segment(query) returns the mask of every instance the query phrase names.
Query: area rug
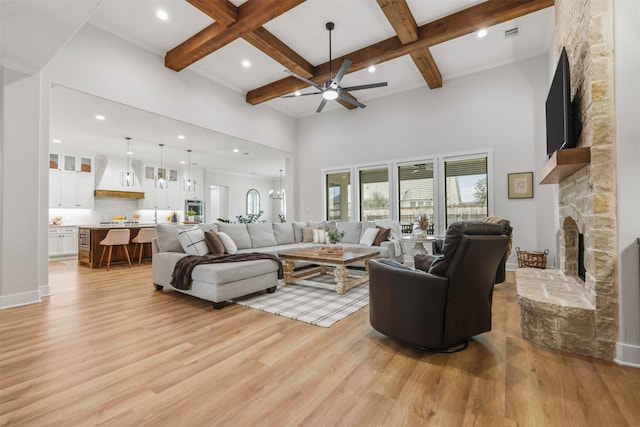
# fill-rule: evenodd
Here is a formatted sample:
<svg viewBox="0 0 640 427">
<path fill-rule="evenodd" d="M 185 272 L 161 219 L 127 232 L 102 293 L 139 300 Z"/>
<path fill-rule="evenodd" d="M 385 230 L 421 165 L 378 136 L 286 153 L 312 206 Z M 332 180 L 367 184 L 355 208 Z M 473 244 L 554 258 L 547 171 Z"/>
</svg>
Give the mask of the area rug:
<svg viewBox="0 0 640 427">
<path fill-rule="evenodd" d="M 338 321 L 368 305 L 368 284 L 364 283 L 351 289 L 341 296 L 334 291 L 301 285 L 278 285 L 276 292 L 272 294 L 259 294 L 235 300 L 236 303 L 252 308 L 314 325 L 328 328 Z"/>
</svg>

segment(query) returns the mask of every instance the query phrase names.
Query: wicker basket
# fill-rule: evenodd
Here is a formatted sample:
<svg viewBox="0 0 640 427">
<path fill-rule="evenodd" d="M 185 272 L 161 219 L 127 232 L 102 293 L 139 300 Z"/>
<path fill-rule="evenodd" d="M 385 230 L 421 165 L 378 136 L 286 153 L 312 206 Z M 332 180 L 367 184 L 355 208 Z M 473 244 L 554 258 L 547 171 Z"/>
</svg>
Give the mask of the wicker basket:
<svg viewBox="0 0 640 427">
<path fill-rule="evenodd" d="M 544 269 L 546 268 L 547 255 L 549 251 L 547 248 L 544 252 L 532 251 L 526 251 L 520 250 L 520 248 L 516 246 L 516 250 L 518 262 L 518 267 L 530 267 Z"/>
</svg>

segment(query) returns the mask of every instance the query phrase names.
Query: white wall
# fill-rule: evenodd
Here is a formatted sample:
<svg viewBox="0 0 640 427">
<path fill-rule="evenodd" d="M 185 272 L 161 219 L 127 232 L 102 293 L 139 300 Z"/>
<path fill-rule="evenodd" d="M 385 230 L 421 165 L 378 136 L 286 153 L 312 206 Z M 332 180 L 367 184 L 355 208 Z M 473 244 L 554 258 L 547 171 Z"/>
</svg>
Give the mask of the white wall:
<svg viewBox="0 0 640 427">
<path fill-rule="evenodd" d="M 1 233 L 0 253 L 0 308 L 40 301 L 41 294 L 48 294 L 47 278 L 42 273 L 42 263 L 46 267 L 46 205 L 42 206 L 43 200 L 48 200 L 40 194 L 40 186 L 48 181 L 42 175 L 46 167 L 41 142 L 41 128 L 43 114 L 48 118 L 48 111 L 40 104 L 41 97 L 47 97 L 42 92 L 40 75 L 19 78 L 3 86 L 3 116 L 1 186 L 0 191 L 1 206 L 0 225 Z"/>
<path fill-rule="evenodd" d="M 555 249 L 553 231 L 546 220 L 540 221 L 536 216 L 541 212 L 552 216 L 552 191 L 535 185 L 533 199 L 507 199 L 507 173 L 533 171 L 535 183 L 539 178 L 538 173 L 546 159 L 544 103 L 548 89 L 549 80 L 547 58 L 543 56 L 444 82 L 442 89 L 430 90 L 426 87 L 370 101 L 366 109 L 330 111 L 300 119 L 298 123 L 298 147 L 295 157 L 295 171 L 296 184 L 294 214 L 295 219 L 319 219 L 324 217 L 321 169 L 348 165 L 469 151 L 484 148 L 493 149 L 494 179 L 494 214 L 509 219 L 514 229 L 514 245 L 529 250 Z"/>
<path fill-rule="evenodd" d="M 278 179 L 273 180 L 261 178 L 251 175 L 237 174 L 228 173 L 207 169 L 205 173 L 205 188 L 210 188 L 210 186 L 221 186 L 227 188 L 228 202 L 228 219 L 232 221 L 236 221 L 236 215 L 246 215 L 246 198 L 247 192 L 251 189 L 256 189 L 260 194 L 260 208 L 265 213 L 260 217 L 260 221 L 273 222 L 279 222 L 278 216 L 279 210 L 279 201 L 269 199 L 269 191 L 278 187 Z M 211 205 L 210 194 L 205 195 L 205 210 Z"/>
<path fill-rule="evenodd" d="M 163 58 L 93 26 L 87 24 L 68 43 L 46 68 L 46 77 L 52 82 L 127 105 L 275 148 L 292 152 L 295 146 L 294 119 L 265 106 L 251 106 L 245 102 L 244 95 L 230 90 L 187 69 L 177 73 L 165 67 Z"/>
<path fill-rule="evenodd" d="M 640 193 L 637 186 L 640 181 L 640 87 L 637 82 L 640 71 L 640 56 L 638 49 L 640 38 L 638 27 L 640 20 L 640 2 L 625 0 L 615 0 L 614 4 L 615 80 L 616 132 L 618 249 L 619 259 L 618 277 L 619 281 L 619 295 L 620 328 L 616 360 L 621 363 L 634 365 L 640 367 L 640 283 L 640 272 L 639 249 L 635 239 L 640 238 Z"/>
</svg>

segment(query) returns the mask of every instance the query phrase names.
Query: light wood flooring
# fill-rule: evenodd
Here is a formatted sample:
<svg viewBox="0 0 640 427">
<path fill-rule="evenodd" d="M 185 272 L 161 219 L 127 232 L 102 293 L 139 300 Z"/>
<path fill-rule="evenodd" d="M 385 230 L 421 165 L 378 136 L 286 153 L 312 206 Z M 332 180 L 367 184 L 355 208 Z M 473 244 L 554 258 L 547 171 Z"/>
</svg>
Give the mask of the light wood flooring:
<svg viewBox="0 0 640 427">
<path fill-rule="evenodd" d="M 156 292 L 151 283 L 150 264 L 132 268 L 116 266 L 108 272 L 52 262 L 50 266 L 50 283 L 53 295 L 36 304 L 0 311 L 0 425 L 73 426 L 103 425 L 124 426 L 527 426 L 640 426 L 640 369 L 620 367 L 611 362 L 547 350 L 522 339 L 512 274 L 510 281 L 495 288 L 493 330 L 474 339 L 467 350 L 453 354 L 430 354 L 389 339 L 371 329 L 366 308 L 325 329 L 233 304 L 216 312 L 209 303 L 174 292 Z"/>
</svg>

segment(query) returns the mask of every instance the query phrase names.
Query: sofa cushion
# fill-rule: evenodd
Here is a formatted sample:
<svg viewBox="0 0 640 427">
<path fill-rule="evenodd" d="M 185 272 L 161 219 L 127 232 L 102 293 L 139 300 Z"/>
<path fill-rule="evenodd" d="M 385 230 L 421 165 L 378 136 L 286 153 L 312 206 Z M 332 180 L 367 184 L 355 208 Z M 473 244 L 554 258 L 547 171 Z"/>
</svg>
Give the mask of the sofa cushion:
<svg viewBox="0 0 640 427">
<path fill-rule="evenodd" d="M 178 239 L 178 231 L 188 227 L 165 224 L 158 224 L 156 227 L 157 242 L 160 252 L 178 252 L 185 253 L 180 242 Z"/>
<path fill-rule="evenodd" d="M 238 249 L 233 240 L 229 235 L 222 231 L 218 233 L 218 236 L 223 244 L 225 248 L 225 252 L 231 254 L 235 254 L 238 250 Z"/>
<path fill-rule="evenodd" d="M 192 255 L 196 255 L 200 256 L 208 254 L 210 252 L 205 240 L 204 232 L 198 226 L 194 226 L 193 228 L 182 230 L 178 232 L 178 239 L 185 253 Z"/>
<path fill-rule="evenodd" d="M 292 224 L 282 223 L 273 223 L 273 230 L 277 244 L 288 244 L 295 243 L 294 230 Z"/>
<path fill-rule="evenodd" d="M 303 227 L 302 230 L 303 235 L 303 239 L 302 242 L 305 243 L 309 243 L 313 242 L 313 232 L 314 228 L 312 227 Z"/>
<path fill-rule="evenodd" d="M 277 243 L 274 233 L 273 225 L 270 223 L 251 223 L 246 225 L 249 236 L 251 240 L 251 248 L 257 248 L 276 245 Z"/>
<path fill-rule="evenodd" d="M 296 243 L 303 242 L 303 228 L 306 227 L 306 222 L 292 222 L 291 226 L 292 225 L 294 233 L 294 239 Z"/>
<path fill-rule="evenodd" d="M 364 232 L 359 242 L 359 244 L 368 246 L 372 246 L 378 234 L 379 230 L 376 228 L 367 228 Z"/>
<path fill-rule="evenodd" d="M 391 231 L 389 228 L 385 228 L 381 227 L 378 226 L 379 231 L 377 235 L 373 244 L 375 246 L 380 246 L 383 241 L 385 241 L 389 240 L 390 232 Z"/>
<path fill-rule="evenodd" d="M 341 240 L 341 243 L 359 243 L 361 238 L 362 222 L 338 222 L 336 226 L 337 226 L 338 231 L 343 231 L 346 233 Z"/>
<path fill-rule="evenodd" d="M 225 254 L 225 247 L 218 235 L 215 231 L 205 231 L 204 233 L 205 237 L 205 241 L 209 249 L 212 254 Z"/>
<path fill-rule="evenodd" d="M 238 249 L 251 248 L 251 239 L 247 230 L 247 224 L 237 224 L 219 223 L 218 225 L 219 231 L 227 234 L 233 241 Z"/>
</svg>

